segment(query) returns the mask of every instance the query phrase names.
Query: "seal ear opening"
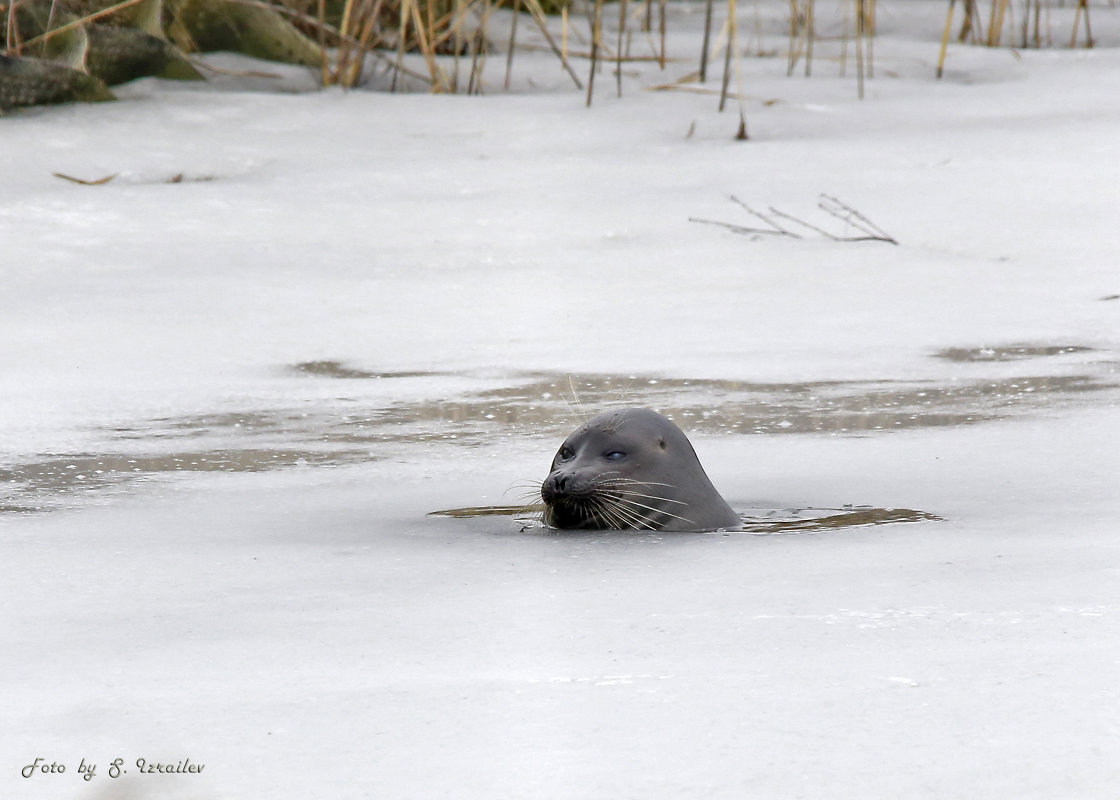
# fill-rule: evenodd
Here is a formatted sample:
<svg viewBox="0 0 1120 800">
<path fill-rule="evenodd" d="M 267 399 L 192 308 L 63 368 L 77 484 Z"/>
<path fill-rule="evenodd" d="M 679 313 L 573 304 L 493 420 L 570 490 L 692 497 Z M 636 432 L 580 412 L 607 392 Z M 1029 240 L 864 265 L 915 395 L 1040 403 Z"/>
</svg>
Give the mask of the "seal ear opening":
<svg viewBox="0 0 1120 800">
<path fill-rule="evenodd" d="M 659 447 L 663 450 L 665 450 L 667 446 L 665 441 L 664 438 L 660 438 L 659 441 Z"/>
</svg>

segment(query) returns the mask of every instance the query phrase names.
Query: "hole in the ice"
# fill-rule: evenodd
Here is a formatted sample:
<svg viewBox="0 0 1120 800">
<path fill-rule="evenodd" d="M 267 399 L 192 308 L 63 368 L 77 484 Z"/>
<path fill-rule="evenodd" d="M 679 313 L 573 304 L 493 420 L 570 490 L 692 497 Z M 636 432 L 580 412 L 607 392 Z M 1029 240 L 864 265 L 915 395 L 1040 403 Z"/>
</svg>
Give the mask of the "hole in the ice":
<svg viewBox="0 0 1120 800">
<path fill-rule="evenodd" d="M 1112 398 L 1118 385 L 1111 363 L 1093 363 L 1097 374 L 984 375 L 948 381 L 855 380 L 778 383 L 615 374 L 520 373 L 497 375 L 490 373 L 370 372 L 352 368 L 338 360 L 308 361 L 288 368 L 315 378 L 381 378 L 454 377 L 455 389 L 404 400 L 393 382 L 350 380 L 344 406 L 337 398 L 323 399 L 319 388 L 303 393 L 297 380 L 285 386 L 291 401 L 282 407 L 227 409 L 114 423 L 98 430 L 104 441 L 100 452 L 40 454 L 0 466 L 0 512 L 67 505 L 99 491 L 116 489 L 176 472 L 239 472 L 356 464 L 388 458 L 405 461 L 432 457 L 432 448 L 486 448 L 518 439 L 541 449 L 542 460 L 578 421 L 569 400 L 574 385 L 587 416 L 605 408 L 632 405 L 650 406 L 678 422 L 689 436 L 778 435 L 874 436 L 896 431 L 970 425 Z M 1089 348 L 1016 345 L 976 356 L 996 360 L 1001 351 L 1021 358 L 1081 352 Z"/>
<path fill-rule="evenodd" d="M 801 533 L 822 533 L 854 528 L 891 524 L 940 521 L 944 518 L 925 511 L 901 508 L 879 508 L 868 505 L 851 505 L 838 508 L 805 507 L 791 508 L 757 508 L 737 511 L 742 523 L 742 529 L 718 533 L 739 533 L 755 535 L 771 535 Z M 496 516 L 509 517 L 525 531 L 565 534 L 576 533 L 595 533 L 595 531 L 563 531 L 548 527 L 541 520 L 542 505 L 524 506 L 485 506 L 454 508 L 430 512 L 429 516 L 465 519 Z"/>
</svg>

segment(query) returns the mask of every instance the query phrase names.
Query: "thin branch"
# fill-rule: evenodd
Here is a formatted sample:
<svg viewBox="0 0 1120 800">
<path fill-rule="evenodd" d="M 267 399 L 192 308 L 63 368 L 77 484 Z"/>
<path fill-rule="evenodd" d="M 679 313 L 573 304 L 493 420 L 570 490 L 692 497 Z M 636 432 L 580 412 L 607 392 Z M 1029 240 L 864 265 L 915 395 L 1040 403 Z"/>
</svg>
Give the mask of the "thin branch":
<svg viewBox="0 0 1120 800">
<path fill-rule="evenodd" d="M 773 228 L 777 232 L 795 238 L 802 238 L 801 236 L 779 224 L 770 218 L 746 205 L 745 203 L 735 196 L 731 194 L 730 199 L 749 213 Z"/>
<path fill-rule="evenodd" d="M 770 206 L 769 212 L 777 216 L 791 221 L 817 233 L 829 239 L 838 240 L 838 237 L 819 227 Z"/>
<path fill-rule="evenodd" d="M 708 224 L 722 227 L 734 233 L 746 235 L 759 234 L 786 236 L 794 236 L 794 238 L 800 238 L 795 235 L 783 230 L 752 228 L 719 221 L 690 217 L 688 221 L 697 223 Z"/>
<path fill-rule="evenodd" d="M 868 234 L 868 238 L 885 241 L 897 245 L 897 241 L 860 212 L 833 196 L 822 194 L 819 199 L 818 207 L 835 217 Z"/>
<path fill-rule="evenodd" d="M 770 206 L 766 214 L 752 208 L 734 195 L 729 196 L 731 200 L 749 214 L 766 224 L 768 228 L 756 228 L 713 220 L 689 217 L 689 221 L 722 227 L 734 233 L 746 235 L 762 234 L 783 236 L 796 239 L 805 239 L 803 235 L 781 224 L 778 220 L 788 220 L 828 240 L 840 242 L 878 241 L 896 245 L 900 243 L 854 208 L 832 196 L 821 194 L 818 201 L 818 207 L 830 215 L 861 232 L 863 236 L 846 236 L 834 234 L 823 228 Z"/>
</svg>

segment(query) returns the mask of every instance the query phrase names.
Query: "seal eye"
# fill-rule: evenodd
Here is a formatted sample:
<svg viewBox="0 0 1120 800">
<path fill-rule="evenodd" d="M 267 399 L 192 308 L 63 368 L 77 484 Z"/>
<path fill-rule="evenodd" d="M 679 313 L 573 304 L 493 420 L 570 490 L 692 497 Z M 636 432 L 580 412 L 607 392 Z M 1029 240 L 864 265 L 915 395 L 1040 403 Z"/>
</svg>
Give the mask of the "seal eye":
<svg viewBox="0 0 1120 800">
<path fill-rule="evenodd" d="M 611 451 L 606 451 L 603 455 L 604 458 L 608 460 L 617 461 L 624 459 L 627 455 L 623 452 L 618 450 L 609 450 Z"/>
<path fill-rule="evenodd" d="M 559 461 L 567 461 L 574 457 L 574 451 L 569 446 L 565 445 L 560 448 L 557 457 Z"/>
</svg>

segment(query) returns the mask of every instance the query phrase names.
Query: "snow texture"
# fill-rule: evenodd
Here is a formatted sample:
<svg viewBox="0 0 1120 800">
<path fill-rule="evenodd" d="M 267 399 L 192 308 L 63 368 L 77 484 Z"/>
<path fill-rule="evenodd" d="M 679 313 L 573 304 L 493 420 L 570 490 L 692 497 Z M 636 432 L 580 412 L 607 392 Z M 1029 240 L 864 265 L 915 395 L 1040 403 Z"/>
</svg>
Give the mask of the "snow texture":
<svg viewBox="0 0 1120 800">
<path fill-rule="evenodd" d="M 3 686 L 0 793 L 4 798 L 1018 798 L 1115 798 L 1120 781 L 1120 423 L 1116 374 L 1120 349 L 1120 157 L 1120 29 L 1114 8 L 1092 5 L 1096 49 L 997 50 L 952 44 L 943 80 L 934 80 L 943 3 L 883 3 L 866 99 L 857 100 L 853 63 L 838 76 L 839 42 L 820 44 L 811 77 L 786 77 L 781 3 L 742 8 L 741 35 L 754 37 L 731 88 L 743 95 L 751 141 L 735 141 L 739 101 L 720 114 L 712 93 L 651 89 L 695 70 L 703 6 L 670 5 L 670 64 L 627 63 L 621 99 L 606 64 L 591 109 L 547 51 L 517 53 L 514 91 L 501 92 L 503 54 L 491 54 L 483 97 L 312 90 L 307 74 L 220 55 L 210 63 L 283 72 L 281 80 L 223 78 L 200 88 L 147 80 L 121 88 L 118 104 L 39 109 L 0 119 L 0 427 Z M 736 509 L 868 506 L 924 510 L 942 520 L 785 535 L 546 532 L 505 517 L 429 517 L 434 510 L 518 502 L 582 412 L 625 403 L 661 407 L 688 431 L 714 483 Z M 837 196 L 889 232 L 900 244 L 741 234 L 689 218 L 758 225 L 730 194 L 759 211 L 773 207 L 839 234 L 854 232 L 815 207 L 820 193 Z M 136 759 L 175 765 L 189 758 L 201 773 L 140 775 Z M 39 756 L 67 772 L 19 776 Z M 84 187 L 53 175 L 115 179 Z M 1074 8 L 1050 10 L 1067 32 Z"/>
</svg>

